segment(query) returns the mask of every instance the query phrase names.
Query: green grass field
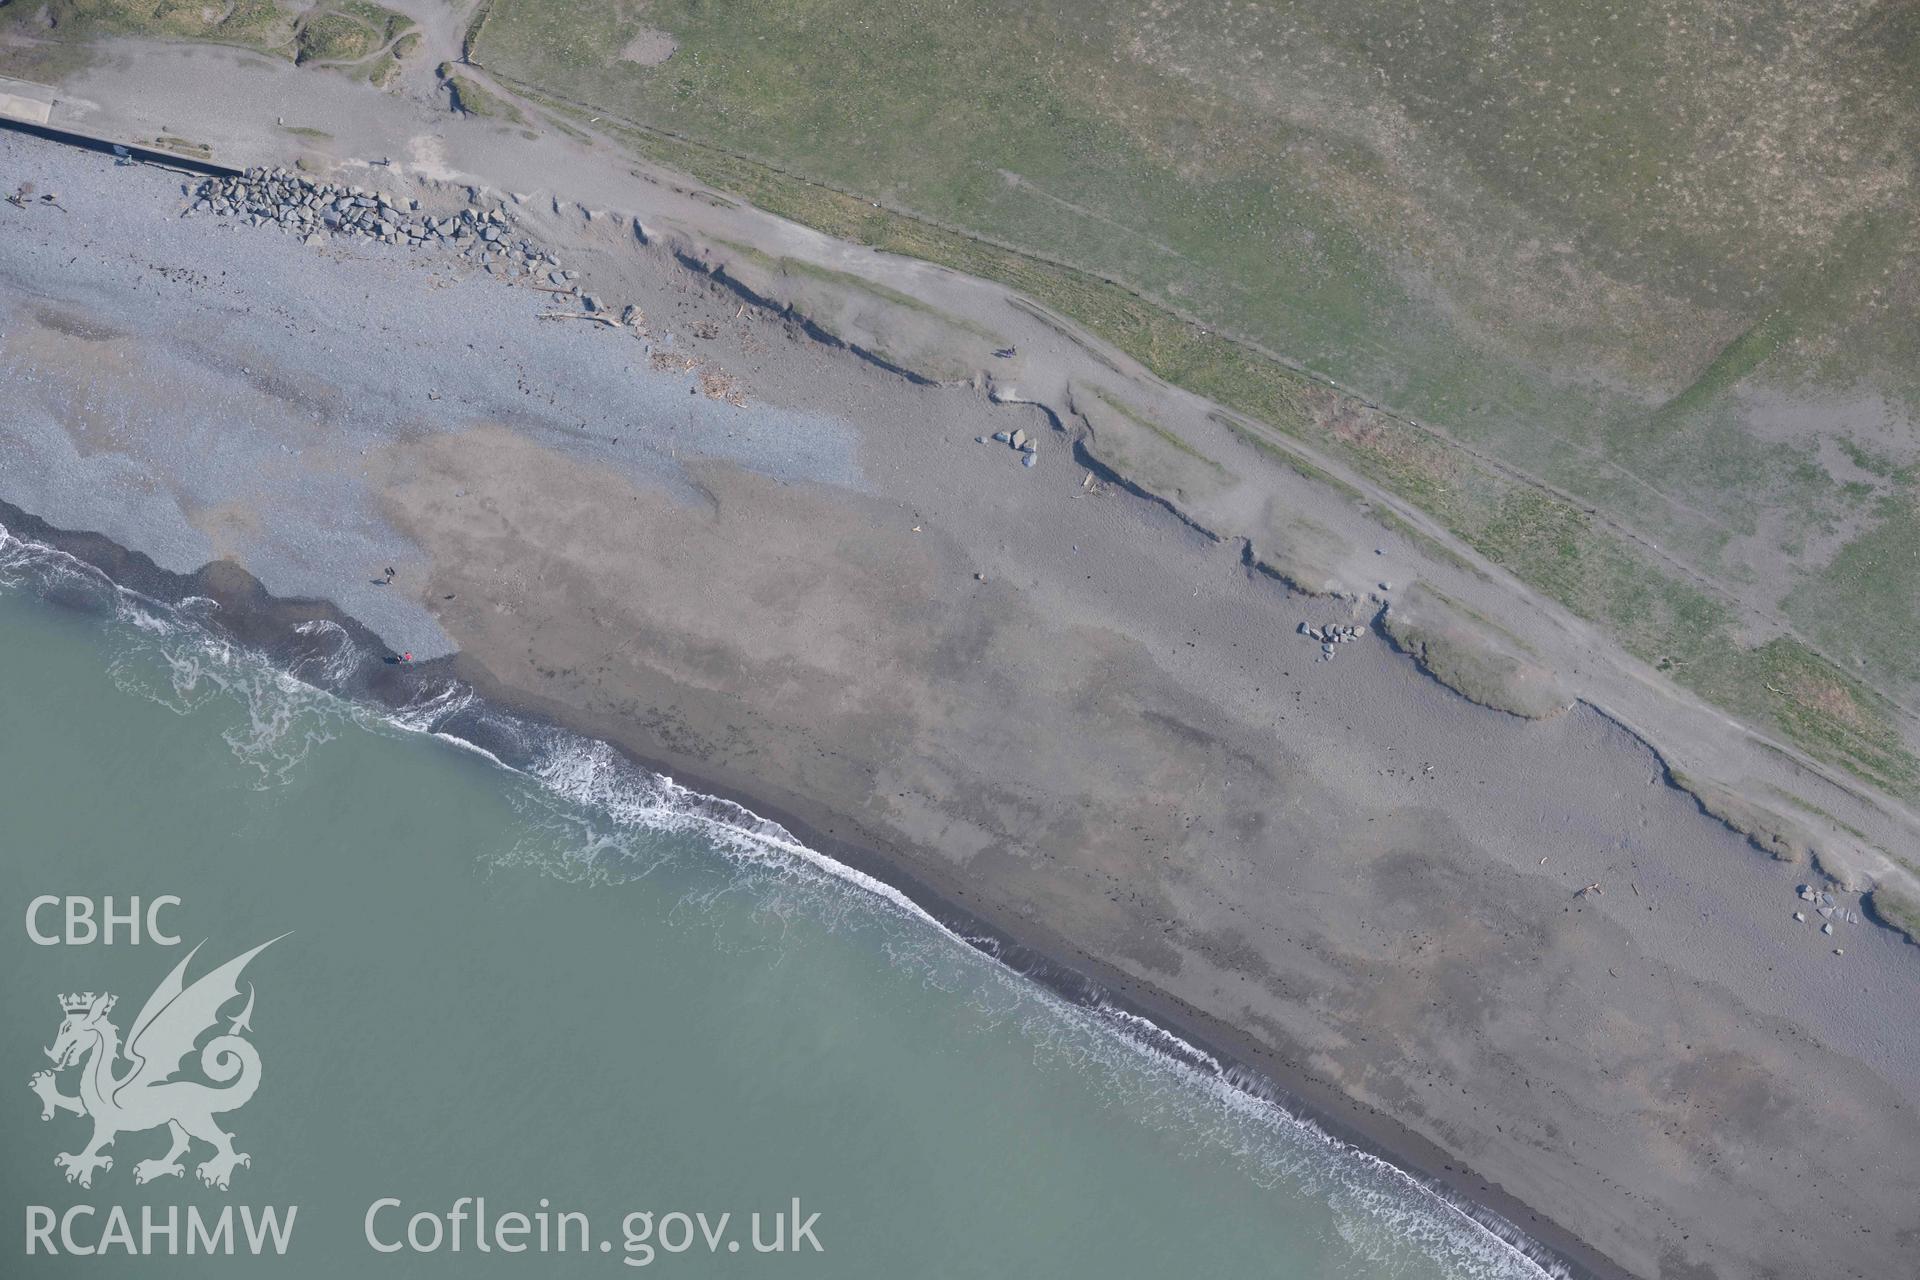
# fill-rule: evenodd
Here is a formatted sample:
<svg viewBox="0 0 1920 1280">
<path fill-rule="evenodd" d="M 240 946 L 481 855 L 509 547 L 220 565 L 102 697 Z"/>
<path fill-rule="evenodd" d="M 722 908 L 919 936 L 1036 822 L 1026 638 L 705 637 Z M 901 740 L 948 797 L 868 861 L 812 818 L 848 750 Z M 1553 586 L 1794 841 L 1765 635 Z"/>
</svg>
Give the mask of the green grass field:
<svg viewBox="0 0 1920 1280">
<path fill-rule="evenodd" d="M 1920 700 L 1920 198 L 1920 7 L 1811 0 L 1474 0 L 1301 0 L 1258 6 L 1226 0 L 918 0 L 720 5 L 701 0 L 491 0 L 474 13 L 465 44 L 478 63 L 558 121 L 592 115 L 636 150 L 769 210 L 842 238 L 1007 283 L 1242 417 L 1234 429 L 1288 465 L 1312 473 L 1298 442 L 1338 455 L 1688 687 L 1898 792 L 1920 794 L 1909 707 Z M 225 41 L 323 63 L 346 59 L 377 83 L 392 72 L 393 14 L 361 0 L 296 11 L 258 0 L 216 10 L 165 0 L 48 0 L 58 39 L 0 49 L 0 69 L 57 58 L 62 40 L 110 30 Z M 518 109 L 461 75 L 453 90 L 468 111 L 515 122 Z M 19 0 L 0 8 L 0 32 L 30 27 Z M 1399 413 L 1362 412 L 1321 376 Z"/>
<path fill-rule="evenodd" d="M 206 41 L 236 46 L 291 59 L 300 64 L 347 65 L 350 70 L 369 74 L 377 83 L 386 70 L 374 56 L 413 26 L 406 16 L 366 0 L 323 0 L 319 3 L 282 3 L 278 0 L 238 0 L 217 4 L 187 3 L 183 0 L 48 0 L 33 6 L 19 1 L 0 5 L 0 73 L 52 82 L 89 61 L 89 42 L 97 37 L 119 35 Z"/>
<path fill-rule="evenodd" d="M 640 7 L 571 0 L 495 0 L 472 44 L 489 69 L 560 103 L 628 122 L 628 142 L 765 208 L 846 238 L 1008 282 L 1124 348 L 1157 372 L 1289 436 L 1332 449 L 1691 688 L 1901 792 L 1920 785 L 1894 700 L 1920 693 L 1920 591 L 1885 592 L 1878 574 L 1915 536 L 1912 431 L 1873 444 L 1896 454 L 1876 473 L 1846 461 L 1873 437 L 1846 409 L 1867 394 L 1910 425 L 1920 387 L 1920 242 L 1912 160 L 1920 137 L 1920 16 L 1843 10 L 1805 0 L 1751 6 L 1704 0 L 1577 5 L 1306 0 L 1268 7 L 1203 0 L 1118 5 L 1080 0 L 958 0 L 873 6 L 830 0 L 747 7 L 661 0 Z M 1289 365 L 1331 377 L 1435 430 L 1355 415 Z M 643 27 L 670 32 L 679 50 L 655 67 L 621 58 Z M 1789 618 L 1795 633 L 1755 648 L 1741 641 L 1754 615 Z"/>
<path fill-rule="evenodd" d="M 166 38 L 206 40 L 293 56 L 297 7 L 279 4 L 274 0 L 240 0 L 210 5 L 174 0 L 44 0 L 38 5 L 16 2 L 0 7 L 0 33 L 27 36 L 75 51 L 72 59 L 62 59 L 69 69 L 78 62 L 83 42 L 100 35 L 145 35 Z M 21 63 L 10 57 L 7 64 L 18 67 Z M 31 50 L 20 61 L 31 61 Z M 28 74 L 24 67 L 12 74 Z"/>
</svg>

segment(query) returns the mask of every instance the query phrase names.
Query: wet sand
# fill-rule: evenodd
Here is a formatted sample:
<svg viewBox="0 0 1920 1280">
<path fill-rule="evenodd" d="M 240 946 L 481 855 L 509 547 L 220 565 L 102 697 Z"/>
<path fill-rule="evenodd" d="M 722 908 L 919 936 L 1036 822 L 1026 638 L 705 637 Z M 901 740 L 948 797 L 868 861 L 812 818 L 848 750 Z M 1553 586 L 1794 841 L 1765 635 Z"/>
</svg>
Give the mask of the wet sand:
<svg viewBox="0 0 1920 1280">
<path fill-rule="evenodd" d="M 1160 505 L 1087 479 L 1059 419 L 967 389 L 916 387 L 751 310 L 658 250 L 588 243 L 580 251 L 680 341 L 751 389 L 744 410 L 700 396 L 688 375 L 657 371 L 627 336 L 534 322 L 532 301 L 490 281 L 379 249 L 311 251 L 276 233 L 178 221 L 176 180 L 1 137 L 0 161 L 63 192 L 67 215 L 9 228 L 0 275 L 0 498 L 59 529 L 93 531 L 156 562 L 119 558 L 119 569 L 277 615 L 253 590 L 332 601 L 391 646 L 432 654 L 492 698 L 609 740 L 651 766 L 780 821 L 808 842 L 1108 986 L 1141 1011 L 1257 1069 L 1359 1138 L 1482 1202 L 1587 1270 L 1650 1276 L 1900 1275 L 1920 1243 L 1911 1188 L 1920 1182 L 1920 1057 L 1905 1009 L 1920 973 L 1920 950 L 1872 927 L 1829 940 L 1790 919 L 1803 870 L 1768 860 L 1674 787 L 1648 746 L 1590 706 L 1534 722 L 1467 704 L 1380 640 L 1364 603 L 1300 596 Z M 1294 629 L 1303 619 L 1364 628 L 1331 662 Z M 1037 467 L 974 437 L 1019 428 L 1041 440 Z M 224 557 L 248 572 L 173 579 Z M 1415 567 L 1388 543 L 1395 578 Z"/>
</svg>

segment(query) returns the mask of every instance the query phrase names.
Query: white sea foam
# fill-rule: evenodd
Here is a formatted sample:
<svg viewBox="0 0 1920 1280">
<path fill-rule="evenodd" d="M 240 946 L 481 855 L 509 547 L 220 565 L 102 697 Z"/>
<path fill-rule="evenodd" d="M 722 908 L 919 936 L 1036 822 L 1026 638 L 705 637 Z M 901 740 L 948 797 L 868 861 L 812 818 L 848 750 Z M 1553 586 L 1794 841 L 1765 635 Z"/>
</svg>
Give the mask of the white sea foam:
<svg viewBox="0 0 1920 1280">
<path fill-rule="evenodd" d="M 344 627 L 318 620 L 295 630 L 318 645 L 282 669 L 224 639 L 212 625 L 214 602 L 196 598 L 169 605 L 114 584 L 92 567 L 54 548 L 19 539 L 0 526 L 0 587 L 21 586 L 113 619 L 111 671 L 120 688 L 189 715 L 216 698 L 236 699 L 247 719 L 224 735 L 236 758 L 259 772 L 262 787 L 284 781 L 313 749 L 350 721 L 376 731 L 424 734 L 452 743 L 538 785 L 514 796 L 536 837 L 521 844 L 520 856 L 550 874 L 597 880 L 644 876 L 675 854 L 674 836 L 688 849 L 719 849 L 735 872 L 710 893 L 752 892 L 763 916 L 803 909 L 827 925 L 879 930 L 884 953 L 932 987 L 962 994 L 990 1025 L 1011 1022 L 1034 1044 L 1036 1061 L 1094 1074 L 1115 1106 L 1186 1140 L 1193 1149 L 1228 1153 L 1261 1185 L 1290 1187 L 1327 1203 L 1339 1236 L 1362 1258 L 1388 1275 L 1438 1260 L 1448 1273 L 1478 1280 L 1541 1280 L 1566 1273 L 1520 1232 L 1391 1163 L 1353 1147 L 1279 1104 L 1264 1079 L 1221 1062 L 1160 1025 L 1109 1003 L 1077 1005 L 1006 967 L 993 940 L 959 936 L 894 887 L 809 848 L 779 824 L 631 765 L 606 743 L 556 729 L 507 720 L 480 706 L 470 688 L 450 680 L 431 686 L 398 710 L 345 702 L 327 691 L 345 686 L 362 657 Z M 459 716 L 484 713 L 526 747 L 527 763 L 517 769 L 448 728 Z"/>
<path fill-rule="evenodd" d="M 257 772 L 256 786 L 269 787 L 286 781 L 314 748 L 336 736 L 346 708 L 314 685 L 272 665 L 265 656 L 227 640 L 210 626 L 218 605 L 197 595 L 170 604 L 114 583 L 92 566 L 56 548 L 18 538 L 0 525 L 0 586 L 24 587 L 120 624 L 107 629 L 108 675 L 119 689 L 185 716 L 216 699 L 232 699 L 242 706 L 247 720 L 222 734 L 235 758 Z"/>
<path fill-rule="evenodd" d="M 313 619 L 294 627 L 295 634 L 316 642 L 316 649 L 296 656 L 289 665 L 290 674 L 326 690 L 337 691 L 355 674 L 364 658 L 362 651 L 344 627 L 330 619 Z"/>
<path fill-rule="evenodd" d="M 1253 1178 L 1270 1187 L 1286 1181 L 1329 1202 L 1339 1234 L 1362 1257 L 1386 1270 L 1438 1258 L 1454 1273 L 1482 1280 L 1543 1280 L 1566 1272 L 1522 1233 L 1391 1163 L 1354 1147 L 1280 1105 L 1266 1081 L 1238 1067 L 1229 1067 L 1157 1023 L 1106 1002 L 1088 1008 L 1070 1002 L 1001 964 L 997 945 L 956 934 L 896 888 L 808 848 L 780 826 L 736 804 L 687 790 L 670 779 L 635 768 L 605 743 L 549 729 L 536 763 L 524 771 L 556 805 L 540 805 L 544 836 L 561 836 L 568 865 L 554 866 L 550 853 L 532 856 L 548 870 L 574 878 L 605 879 L 647 874 L 661 862 L 659 835 L 692 833 L 719 847 L 754 878 L 727 886 L 766 895 L 772 882 L 784 888 L 832 888 L 831 896 L 805 894 L 806 908 L 830 924 L 847 920 L 887 930 L 881 945 L 897 965 L 916 969 L 928 984 L 949 992 L 960 990 L 993 1020 L 1014 1020 L 1043 1056 L 1104 1076 L 1112 1097 L 1125 1099 L 1128 1112 L 1187 1135 L 1195 1147 L 1230 1150 Z"/>
<path fill-rule="evenodd" d="M 314 748 L 336 737 L 345 717 L 345 707 L 318 687 L 272 665 L 264 656 L 222 638 L 190 610 L 133 597 L 116 615 L 135 624 L 136 632 L 115 637 L 108 671 L 118 688 L 187 716 L 214 699 L 230 699 L 244 709 L 245 723 L 228 728 L 221 734 L 235 758 L 257 772 L 256 787 L 270 787 L 286 782 Z"/>
<path fill-rule="evenodd" d="M 96 611 L 113 609 L 120 590 L 95 568 L 62 551 L 14 536 L 4 525 L 0 525 L 0 586 L 28 586 L 38 594 L 58 598 L 68 598 L 68 602 L 93 607 Z"/>
</svg>

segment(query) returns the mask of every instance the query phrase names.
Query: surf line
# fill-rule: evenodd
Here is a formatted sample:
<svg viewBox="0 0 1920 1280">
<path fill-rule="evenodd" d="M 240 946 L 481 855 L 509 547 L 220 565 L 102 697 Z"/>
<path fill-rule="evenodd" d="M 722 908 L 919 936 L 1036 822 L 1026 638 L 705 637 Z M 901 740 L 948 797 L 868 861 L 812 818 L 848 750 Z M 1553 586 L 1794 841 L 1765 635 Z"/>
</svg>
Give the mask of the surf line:
<svg viewBox="0 0 1920 1280">
<path fill-rule="evenodd" d="M 739 803 L 688 788 L 667 775 L 630 761 L 612 744 L 561 728 L 552 729 L 575 750 L 587 750 L 636 781 L 660 790 L 660 808 L 715 837 L 724 855 L 746 858 L 735 843 L 742 841 L 795 861 L 870 895 L 915 923 L 923 924 L 1051 1000 L 1060 1011 L 1086 1016 L 1130 1050 L 1186 1078 L 1225 1107 L 1251 1107 L 1318 1142 L 1338 1158 L 1349 1157 L 1389 1175 L 1422 1198 L 1437 1203 L 1449 1219 L 1537 1280 L 1572 1280 L 1567 1263 L 1496 1212 L 1333 1133 L 1304 1110 L 1286 1104 L 1276 1083 L 1244 1064 L 1224 1065 L 1216 1056 L 1145 1015 L 1123 1008 L 1103 986 L 1067 969 L 1050 981 L 1010 962 L 1000 938 L 943 920 L 899 887 L 804 844 L 778 823 Z M 604 797 L 578 793 L 533 766 L 512 765 L 482 744 L 442 727 L 453 714 L 484 702 L 474 691 L 451 681 L 449 685 L 402 709 L 390 721 L 406 731 L 426 734 L 479 755 L 510 774 L 526 778 L 559 798 L 593 807 L 623 823 L 646 826 L 648 816 L 617 813 Z M 1056 978 L 1070 974 L 1083 991 L 1067 992 Z M 516 724 L 525 723 L 512 713 L 489 707 L 489 713 Z"/>
<path fill-rule="evenodd" d="M 838 882 L 855 887 L 915 923 L 924 924 L 1057 1003 L 1059 1008 L 1089 1017 L 1124 1046 L 1197 1085 L 1226 1107 L 1250 1106 L 1319 1142 L 1333 1152 L 1390 1175 L 1442 1209 L 1444 1216 L 1538 1280 L 1570 1280 L 1569 1264 L 1495 1211 L 1328 1130 L 1305 1106 L 1291 1104 L 1275 1081 L 1243 1063 L 1229 1065 L 1176 1032 L 1124 1006 L 1111 991 L 1070 969 L 1043 961 L 1047 973 L 1024 970 L 1008 958 L 1008 945 L 980 922 L 952 925 L 900 888 L 805 844 L 780 825 L 731 800 L 698 792 L 630 760 L 612 744 L 489 705 L 461 681 L 437 681 L 416 689 L 417 697 L 396 705 L 354 699 L 311 681 L 303 670 L 276 669 L 289 678 L 397 730 L 425 735 L 480 756 L 505 772 L 525 778 L 557 797 L 596 808 L 621 823 L 667 830 L 683 822 L 714 836 L 723 854 L 749 859 L 739 842 L 809 867 Z M 56 546 L 18 537 L 0 523 L 0 587 L 25 568 L 49 588 L 48 569 L 70 574 L 113 593 L 115 620 L 145 630 L 184 631 L 230 653 L 231 641 L 214 631 L 219 602 L 191 593 L 169 602 L 116 581 L 98 566 Z M 557 751 L 538 752 L 528 765 L 517 764 L 449 725 L 461 712 L 480 709 L 516 731 L 541 730 L 575 750 L 588 749 L 609 766 L 658 792 L 654 813 L 621 814 L 602 796 L 579 794 L 539 765 L 557 763 Z M 346 674 L 329 661 L 325 675 L 336 680 Z M 252 656 L 271 666 L 268 655 L 255 647 Z M 363 650 L 362 663 L 376 661 Z"/>
</svg>

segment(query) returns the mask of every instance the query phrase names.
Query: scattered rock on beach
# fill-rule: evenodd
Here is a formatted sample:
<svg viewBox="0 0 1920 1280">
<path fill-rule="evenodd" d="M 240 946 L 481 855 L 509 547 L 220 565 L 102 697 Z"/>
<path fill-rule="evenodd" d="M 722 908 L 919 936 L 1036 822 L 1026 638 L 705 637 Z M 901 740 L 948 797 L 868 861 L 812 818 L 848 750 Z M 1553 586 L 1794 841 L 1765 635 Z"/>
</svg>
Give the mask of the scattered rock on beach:
<svg viewBox="0 0 1920 1280">
<path fill-rule="evenodd" d="M 1337 653 L 1337 646 L 1354 642 L 1359 639 L 1362 633 L 1360 628 L 1344 624 L 1330 624 L 1319 626 L 1303 621 L 1297 626 L 1297 634 L 1305 636 L 1321 644 L 1321 654 L 1319 660 L 1329 660 Z"/>
<path fill-rule="evenodd" d="M 209 178 L 181 187 L 188 200 L 181 217 L 205 215 L 232 220 L 226 226 L 272 227 L 295 235 L 305 247 L 322 247 L 330 239 L 450 252 L 504 282 L 532 284 L 543 276 L 557 291 L 578 296 L 582 314 L 613 327 L 612 312 L 621 308 L 598 295 L 581 293 L 579 272 L 565 267 L 551 249 L 518 232 L 504 203 L 484 208 L 481 189 L 467 188 L 468 206 L 444 215 L 421 210 L 421 200 L 319 179 L 285 168 L 256 167 L 236 176 Z M 704 373 L 708 396 L 739 404 L 741 394 L 729 378 Z M 651 339 L 641 308 L 628 304 L 620 314 L 619 327 L 629 327 L 636 337 Z"/>
</svg>

